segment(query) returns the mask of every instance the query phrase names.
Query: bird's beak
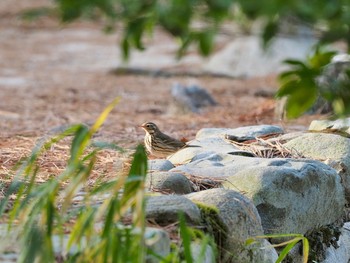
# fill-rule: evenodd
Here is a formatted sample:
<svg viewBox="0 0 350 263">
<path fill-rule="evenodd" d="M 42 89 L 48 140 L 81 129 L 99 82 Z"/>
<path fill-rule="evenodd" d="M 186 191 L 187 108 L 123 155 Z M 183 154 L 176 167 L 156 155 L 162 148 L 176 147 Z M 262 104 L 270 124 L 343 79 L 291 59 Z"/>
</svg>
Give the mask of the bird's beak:
<svg viewBox="0 0 350 263">
<path fill-rule="evenodd" d="M 145 128 L 145 124 L 141 124 L 143 125 L 139 125 L 138 127 L 143 128 Z"/>
</svg>

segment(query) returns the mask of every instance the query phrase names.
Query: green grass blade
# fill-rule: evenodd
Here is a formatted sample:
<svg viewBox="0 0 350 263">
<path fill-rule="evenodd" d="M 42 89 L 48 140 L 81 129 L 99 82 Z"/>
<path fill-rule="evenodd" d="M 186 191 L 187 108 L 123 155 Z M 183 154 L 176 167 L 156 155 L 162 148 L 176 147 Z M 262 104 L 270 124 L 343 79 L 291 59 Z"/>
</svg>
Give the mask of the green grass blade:
<svg viewBox="0 0 350 263">
<path fill-rule="evenodd" d="M 90 139 L 90 133 L 88 128 L 84 125 L 80 125 L 80 126 L 76 132 L 71 146 L 70 155 L 70 163 L 74 163 L 74 164 L 78 163 L 80 158 L 83 153 Z"/>
<path fill-rule="evenodd" d="M 308 262 L 309 252 L 309 243 L 308 239 L 304 237 L 302 240 L 303 244 L 303 263 L 307 263 Z"/>
<path fill-rule="evenodd" d="M 299 238 L 295 238 L 291 240 L 290 240 L 288 245 L 281 251 L 277 260 L 276 259 L 276 263 L 279 263 L 283 261 L 287 255 L 291 250 L 301 239 Z"/>
<path fill-rule="evenodd" d="M 90 233 L 92 230 L 94 226 L 93 226 L 96 209 L 90 207 L 88 208 L 87 208 L 78 216 L 72 229 L 70 235 L 67 245 L 67 251 L 69 251 L 72 246 L 72 245 L 76 244 L 77 245 L 81 243 L 84 236 L 89 238 Z"/>
<path fill-rule="evenodd" d="M 113 109 L 119 102 L 120 101 L 120 97 L 117 97 L 108 105 L 100 115 L 92 127 L 91 127 L 90 131 L 91 135 L 97 132 L 98 130 L 102 125 L 109 114 Z"/>
<path fill-rule="evenodd" d="M 185 261 L 188 263 L 193 263 L 193 260 L 191 250 L 191 234 L 186 225 L 185 217 L 184 217 L 183 213 L 179 213 L 179 217 L 180 233 L 181 238 L 184 251 Z"/>
</svg>

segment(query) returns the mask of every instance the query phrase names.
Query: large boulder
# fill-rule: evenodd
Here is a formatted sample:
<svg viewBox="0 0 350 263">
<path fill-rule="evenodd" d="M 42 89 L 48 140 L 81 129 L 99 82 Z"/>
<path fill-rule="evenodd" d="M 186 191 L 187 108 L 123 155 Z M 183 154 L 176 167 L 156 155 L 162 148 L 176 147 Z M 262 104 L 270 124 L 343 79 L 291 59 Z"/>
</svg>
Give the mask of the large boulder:
<svg viewBox="0 0 350 263">
<path fill-rule="evenodd" d="M 247 239 L 255 236 L 262 235 L 263 231 L 261 224 L 260 217 L 253 203 L 247 198 L 236 191 L 225 189 L 212 189 L 186 195 L 191 200 L 197 203 L 202 210 L 203 216 L 206 222 L 210 224 L 213 232 L 220 236 L 219 246 L 223 246 L 219 249 L 223 251 L 220 262 L 272 262 L 276 255 L 275 249 L 260 249 L 266 245 L 265 241 L 260 241 L 255 246 L 249 247 L 244 244 Z M 209 219 L 205 217 L 209 214 L 216 217 Z M 214 210 L 208 212 L 211 208 Z"/>
<path fill-rule="evenodd" d="M 335 169 L 339 174 L 342 180 L 341 181 L 345 189 L 345 193 L 347 201 L 350 202 L 350 139 L 339 135 L 334 134 L 322 133 L 306 133 L 294 139 L 287 142 L 284 146 L 295 151 L 296 151 L 309 158 L 316 159 L 324 162 Z"/>
</svg>

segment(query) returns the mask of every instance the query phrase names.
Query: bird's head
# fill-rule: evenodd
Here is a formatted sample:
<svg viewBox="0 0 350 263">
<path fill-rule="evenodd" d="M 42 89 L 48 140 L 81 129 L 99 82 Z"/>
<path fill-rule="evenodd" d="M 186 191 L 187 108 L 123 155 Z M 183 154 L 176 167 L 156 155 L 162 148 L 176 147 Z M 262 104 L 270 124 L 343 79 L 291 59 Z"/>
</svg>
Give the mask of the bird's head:
<svg viewBox="0 0 350 263">
<path fill-rule="evenodd" d="M 144 129 L 147 133 L 152 134 L 153 134 L 159 131 L 158 127 L 157 126 L 157 125 L 152 122 L 147 122 L 143 123 L 140 127 Z"/>
</svg>

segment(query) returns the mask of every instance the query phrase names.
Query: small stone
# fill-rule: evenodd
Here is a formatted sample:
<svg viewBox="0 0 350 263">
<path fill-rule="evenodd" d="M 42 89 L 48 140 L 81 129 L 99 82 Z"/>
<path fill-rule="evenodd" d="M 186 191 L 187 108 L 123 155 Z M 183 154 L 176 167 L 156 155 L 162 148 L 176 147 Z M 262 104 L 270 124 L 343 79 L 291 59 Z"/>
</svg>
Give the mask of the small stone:
<svg viewBox="0 0 350 263">
<path fill-rule="evenodd" d="M 180 173 L 168 172 L 155 172 L 148 174 L 146 180 L 146 187 L 149 189 L 147 190 L 165 192 L 177 194 L 187 194 L 192 192 L 192 188 L 191 183 L 188 179 L 187 177 Z"/>
<path fill-rule="evenodd" d="M 174 168 L 174 166 L 169 160 L 163 159 L 155 159 L 151 160 L 148 160 L 148 169 L 151 171 L 168 171 L 173 168 Z"/>
<path fill-rule="evenodd" d="M 199 242 L 192 242 L 190 247 L 191 247 L 192 258 L 194 262 L 211 263 L 215 263 L 216 261 L 215 254 L 213 248 L 208 244 L 206 245 L 204 255 L 201 254 L 202 246 Z M 203 260 L 198 260 L 201 259 Z M 202 255 L 202 259 L 201 257 Z"/>
<path fill-rule="evenodd" d="M 152 196 L 147 199 L 146 204 L 146 218 L 151 219 L 161 225 L 165 225 L 173 223 L 179 220 L 178 216 L 179 212 L 183 212 L 185 217 L 186 221 L 191 224 L 199 224 L 201 221 L 201 216 L 199 208 L 191 201 L 185 197 L 177 195 L 162 195 L 160 196 Z"/>
<path fill-rule="evenodd" d="M 208 91 L 203 88 L 196 85 L 188 86 L 183 86 L 178 83 L 173 85 L 171 90 L 171 94 L 175 102 L 171 105 L 170 112 L 177 113 L 185 113 L 190 112 L 199 113 L 200 109 L 205 107 L 218 105 L 212 97 L 208 92 Z"/>
<path fill-rule="evenodd" d="M 165 231 L 161 229 L 157 228 L 147 227 L 146 226 L 144 235 L 145 239 L 145 243 L 148 249 L 149 249 L 155 254 L 164 258 L 165 257 L 170 253 L 170 241 L 169 234 Z M 146 260 L 147 263 L 155 263 L 159 262 L 159 259 L 152 255 L 148 254 Z"/>
</svg>

